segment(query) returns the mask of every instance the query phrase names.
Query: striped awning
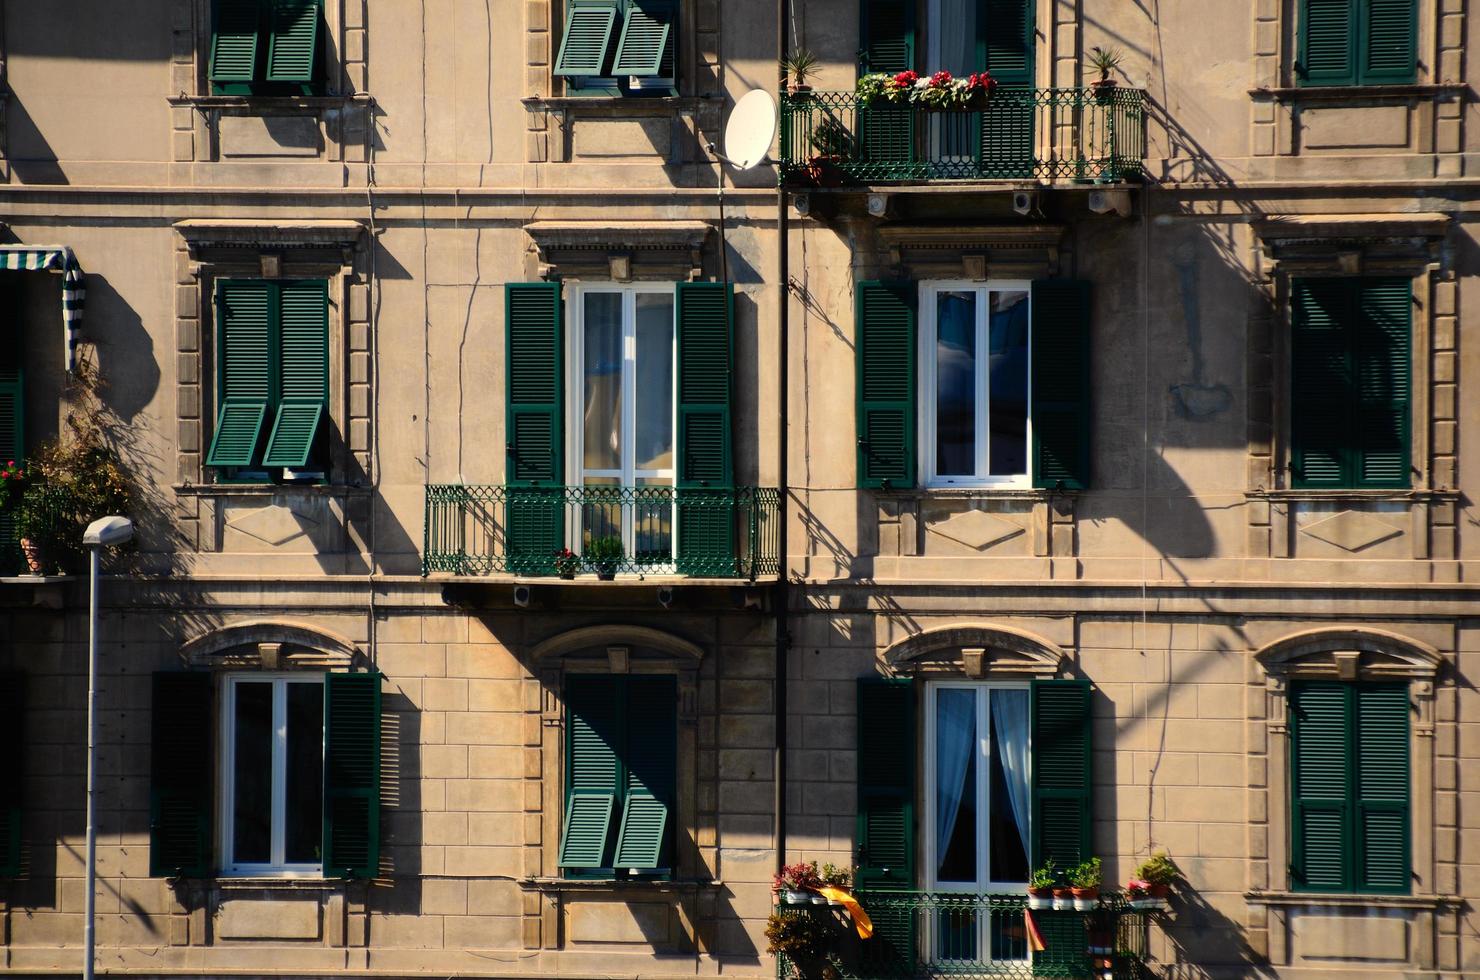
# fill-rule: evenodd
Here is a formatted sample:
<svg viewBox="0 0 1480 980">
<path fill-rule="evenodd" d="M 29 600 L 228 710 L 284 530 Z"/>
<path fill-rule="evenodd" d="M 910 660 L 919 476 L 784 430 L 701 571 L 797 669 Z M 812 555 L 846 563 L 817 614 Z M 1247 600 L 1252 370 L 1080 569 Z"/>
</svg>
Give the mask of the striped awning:
<svg viewBox="0 0 1480 980">
<path fill-rule="evenodd" d="M 0 270 L 27 271 L 54 271 L 62 273 L 62 310 L 66 335 L 66 368 L 69 373 L 74 369 L 75 351 L 80 339 L 80 332 L 86 293 L 84 275 L 70 247 L 62 246 L 51 247 L 20 245 L 2 245 L 0 249 Z"/>
</svg>

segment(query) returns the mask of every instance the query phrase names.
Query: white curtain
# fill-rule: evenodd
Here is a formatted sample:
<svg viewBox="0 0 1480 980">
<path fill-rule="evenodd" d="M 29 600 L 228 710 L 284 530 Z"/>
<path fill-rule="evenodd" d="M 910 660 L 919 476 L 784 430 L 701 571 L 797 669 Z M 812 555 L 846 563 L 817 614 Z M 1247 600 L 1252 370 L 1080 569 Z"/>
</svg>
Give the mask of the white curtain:
<svg viewBox="0 0 1480 980">
<path fill-rule="evenodd" d="M 959 78 L 981 70 L 984 66 L 976 64 L 976 14 L 979 0 L 937 0 L 939 16 L 935 24 L 930 25 L 937 33 L 938 63 L 925 66 L 928 71 L 947 70 Z"/>
<path fill-rule="evenodd" d="M 1029 845 L 1029 820 L 1030 808 L 1028 760 L 1029 718 L 1029 700 L 1027 690 L 991 690 L 990 695 L 990 710 L 997 749 L 1005 775 L 1011 809 L 1022 843 L 1025 855 L 1031 853 Z"/>
<path fill-rule="evenodd" d="M 943 688 L 937 691 L 936 719 L 937 799 L 936 841 L 937 855 L 937 871 L 954 832 L 964 795 L 967 770 L 976 747 L 975 727 L 976 713 L 976 694 L 975 690 Z"/>
</svg>

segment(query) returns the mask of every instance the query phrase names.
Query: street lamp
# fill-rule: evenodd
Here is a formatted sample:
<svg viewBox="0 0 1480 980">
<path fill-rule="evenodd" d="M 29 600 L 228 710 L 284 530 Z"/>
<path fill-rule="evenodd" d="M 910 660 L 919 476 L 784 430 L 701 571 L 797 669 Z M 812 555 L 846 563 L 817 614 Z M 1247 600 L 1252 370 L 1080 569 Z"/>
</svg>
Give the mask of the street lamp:
<svg viewBox="0 0 1480 980">
<path fill-rule="evenodd" d="M 84 979 L 93 980 L 95 955 L 95 891 L 96 869 L 95 783 L 96 728 L 95 709 L 100 555 L 103 548 L 117 547 L 130 541 L 134 535 L 134 526 L 126 517 L 110 516 L 93 521 L 84 532 L 83 542 L 90 554 L 89 591 L 86 794 L 86 843 L 85 946 Z"/>
</svg>

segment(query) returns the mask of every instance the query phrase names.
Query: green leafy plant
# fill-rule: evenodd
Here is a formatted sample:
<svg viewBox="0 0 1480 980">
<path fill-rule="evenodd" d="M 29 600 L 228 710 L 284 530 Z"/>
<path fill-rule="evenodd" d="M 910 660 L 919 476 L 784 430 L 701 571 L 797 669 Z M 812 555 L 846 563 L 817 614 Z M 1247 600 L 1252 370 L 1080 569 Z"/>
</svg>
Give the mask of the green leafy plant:
<svg viewBox="0 0 1480 980">
<path fill-rule="evenodd" d="M 1110 82 L 1110 74 L 1115 70 L 1120 67 L 1124 60 L 1123 52 L 1119 48 L 1096 46 L 1091 49 L 1089 60 L 1089 65 L 1099 72 L 1099 82 Z"/>
<path fill-rule="evenodd" d="M 768 942 L 767 952 L 773 955 L 784 956 L 790 969 L 790 975 L 807 980 L 831 980 L 839 975 L 827 959 L 832 945 L 832 932 L 826 919 L 806 912 L 789 912 L 773 911 L 768 918 L 765 932 Z"/>
<path fill-rule="evenodd" d="M 846 159 L 856 156 L 856 139 L 837 117 L 828 116 L 817 125 L 810 138 L 811 145 L 820 157 L 832 159 Z"/>
<path fill-rule="evenodd" d="M 780 67 L 788 79 L 792 91 L 808 86 L 811 78 L 816 72 L 819 60 L 809 49 L 802 47 L 791 53 L 780 62 Z"/>
<path fill-rule="evenodd" d="M 1067 879 L 1072 887 L 1080 889 L 1097 889 L 1103 881 L 1102 860 L 1098 857 L 1092 857 L 1067 870 Z"/>
<path fill-rule="evenodd" d="M 625 553 L 621 536 L 611 535 L 593 539 L 585 550 L 585 556 L 588 562 L 595 563 L 615 563 L 620 561 Z"/>
<path fill-rule="evenodd" d="M 82 536 L 87 525 L 101 516 L 130 514 L 136 492 L 117 452 L 108 443 L 99 427 L 73 416 L 68 419 L 70 430 L 40 448 L 27 465 L 24 486 L 15 509 L 17 534 L 40 548 L 47 565 L 62 573 L 79 569 L 84 551 Z"/>
<path fill-rule="evenodd" d="M 1028 881 L 1028 886 L 1033 889 L 1050 889 L 1055 885 L 1059 877 L 1058 871 L 1054 862 L 1050 861 L 1031 871 Z"/>
<path fill-rule="evenodd" d="M 1157 851 L 1137 867 L 1135 878 L 1151 885 L 1169 885 L 1182 877 L 1182 871 L 1165 851 Z"/>
<path fill-rule="evenodd" d="M 821 870 L 821 878 L 822 884 L 832 886 L 846 891 L 852 888 L 853 881 L 853 872 L 850 868 L 837 866 L 830 863 L 823 863 Z"/>
</svg>

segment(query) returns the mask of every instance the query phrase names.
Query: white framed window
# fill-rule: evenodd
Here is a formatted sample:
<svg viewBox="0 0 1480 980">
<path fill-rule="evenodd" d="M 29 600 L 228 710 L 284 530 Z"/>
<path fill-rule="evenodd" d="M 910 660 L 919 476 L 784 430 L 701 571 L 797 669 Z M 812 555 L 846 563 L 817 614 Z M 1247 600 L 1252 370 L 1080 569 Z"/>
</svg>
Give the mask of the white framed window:
<svg viewBox="0 0 1480 980">
<path fill-rule="evenodd" d="M 587 546 L 599 538 L 621 536 L 624 555 L 649 567 L 671 561 L 673 555 L 676 409 L 676 294 L 671 284 L 626 284 L 574 285 L 569 288 L 570 385 L 568 471 L 578 474 L 583 488 L 628 488 L 630 499 L 605 501 L 600 493 L 586 493 L 585 503 L 573 509 L 571 538 Z"/>
<path fill-rule="evenodd" d="M 322 675 L 253 673 L 227 676 L 223 682 L 222 744 L 221 869 L 227 875 L 322 875 L 323 827 L 324 692 Z"/>
<path fill-rule="evenodd" d="M 1031 356 L 1030 283 L 1023 280 L 988 283 L 932 282 L 920 285 L 920 466 L 927 486 L 990 486 L 1023 487 L 1030 485 L 1030 374 Z"/>
</svg>

